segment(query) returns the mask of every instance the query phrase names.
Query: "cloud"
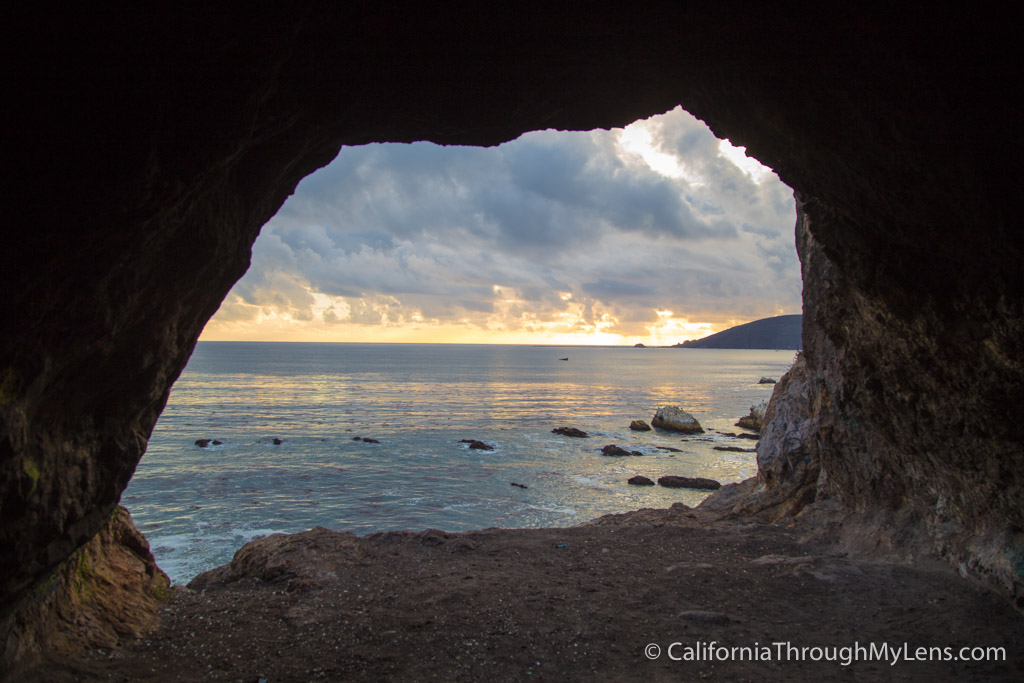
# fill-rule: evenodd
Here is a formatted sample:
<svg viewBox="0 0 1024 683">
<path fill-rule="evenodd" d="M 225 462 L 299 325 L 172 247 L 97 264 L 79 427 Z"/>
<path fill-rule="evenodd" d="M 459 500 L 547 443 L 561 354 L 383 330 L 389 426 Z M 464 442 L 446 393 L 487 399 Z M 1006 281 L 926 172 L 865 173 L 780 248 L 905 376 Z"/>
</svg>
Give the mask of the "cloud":
<svg viewBox="0 0 1024 683">
<path fill-rule="evenodd" d="M 580 288 L 588 296 L 606 303 L 613 303 L 617 300 L 640 297 L 649 297 L 655 294 L 655 289 L 648 285 L 603 278 L 595 282 L 583 283 Z"/>
<path fill-rule="evenodd" d="M 564 133 L 540 130 L 496 148 L 444 147 L 428 143 L 369 145 L 344 149 L 332 163 L 303 181 L 254 244 L 252 263 L 207 329 L 215 334 L 235 323 L 273 319 L 338 330 L 347 326 L 458 326 L 480 330 L 541 330 L 547 325 L 589 333 L 614 329 L 640 338 L 665 310 L 688 320 L 726 321 L 800 310 L 799 268 L 793 243 L 794 207 L 792 192 L 767 170 L 748 165 L 737 150 L 718 141 L 700 121 L 678 109 L 622 130 Z"/>
</svg>

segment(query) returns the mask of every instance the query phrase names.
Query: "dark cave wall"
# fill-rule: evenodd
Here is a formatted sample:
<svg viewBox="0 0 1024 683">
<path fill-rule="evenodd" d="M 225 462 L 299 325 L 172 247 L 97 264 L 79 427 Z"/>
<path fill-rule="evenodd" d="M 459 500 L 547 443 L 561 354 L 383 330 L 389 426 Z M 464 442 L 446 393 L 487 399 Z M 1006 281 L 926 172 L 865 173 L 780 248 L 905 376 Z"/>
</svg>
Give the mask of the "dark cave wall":
<svg viewBox="0 0 1024 683">
<path fill-rule="evenodd" d="M 799 196 L 798 242 L 804 272 L 805 352 L 812 388 L 808 450 L 818 455 L 829 489 L 860 522 L 855 544 L 897 553 L 936 549 L 962 568 L 1017 596 L 1024 593 L 1024 544 L 1021 487 L 1024 468 L 1024 435 L 1019 418 L 1024 399 L 1024 314 L 1013 271 L 1000 274 L 1007 279 L 1000 287 L 996 273 L 971 272 L 973 257 L 966 255 L 945 270 L 933 262 L 903 263 L 904 276 L 939 267 L 939 273 L 919 273 L 917 287 L 896 287 L 891 280 L 880 280 L 875 267 L 846 265 L 862 257 L 840 243 L 834 257 L 824 242 L 830 238 L 828 213 L 817 201 Z M 931 226 L 921 239 L 944 241 L 943 233 Z M 972 242 L 964 236 L 959 249 Z M 937 274 L 949 282 L 935 283 Z"/>
<path fill-rule="evenodd" d="M 8 182 L 7 248 L 0 252 L 0 606 L 1 617 L 94 534 L 116 505 L 168 395 L 206 321 L 248 264 L 251 242 L 302 177 L 331 160 L 341 144 L 418 140 L 492 146 L 532 129 L 615 127 L 680 104 L 773 168 L 797 191 L 817 258 L 805 264 L 805 342 L 820 464 L 846 510 L 884 517 L 1011 582 L 1022 506 L 1022 271 L 1016 212 L 1021 176 L 1017 114 L 1002 91 L 1018 78 L 1016 41 L 999 17 L 930 16 L 831 9 L 819 15 L 716 4 L 654 3 L 617 12 L 549 3 L 492 6 L 449 5 L 445 12 L 380 4 L 286 10 L 270 5 L 237 16 L 212 6 L 187 15 L 80 8 L 59 16 L 13 16 L 16 35 L 4 45 L 3 78 L 9 102 L 3 152 L 17 176 Z"/>
</svg>

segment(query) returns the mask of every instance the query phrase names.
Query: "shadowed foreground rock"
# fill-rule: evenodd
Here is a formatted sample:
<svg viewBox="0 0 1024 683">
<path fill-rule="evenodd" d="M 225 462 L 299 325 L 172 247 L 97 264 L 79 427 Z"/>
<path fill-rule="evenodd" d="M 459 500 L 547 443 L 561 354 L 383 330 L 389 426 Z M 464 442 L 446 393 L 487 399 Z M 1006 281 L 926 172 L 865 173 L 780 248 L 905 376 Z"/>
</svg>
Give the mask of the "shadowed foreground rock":
<svg viewBox="0 0 1024 683">
<path fill-rule="evenodd" d="M 25 598 L 17 617 L 5 625 L 5 656 L 8 661 L 30 660 L 38 656 L 49 657 L 76 653 L 83 647 L 106 650 L 131 641 L 154 629 L 158 623 L 158 610 L 171 596 L 169 579 L 156 565 L 145 538 L 134 526 L 127 510 L 118 506 L 100 533 L 67 560 L 42 584 Z"/>
<path fill-rule="evenodd" d="M 894 677 L 914 680 L 1017 681 L 1024 671 L 1019 645 L 1024 641 L 1024 623 L 1006 601 L 956 578 L 952 568 L 932 561 L 909 565 L 845 556 L 826 546 L 799 543 L 802 524 L 721 523 L 681 504 L 667 510 L 646 510 L 601 518 L 586 526 L 565 529 L 491 530 L 453 534 L 435 530 L 375 534 L 365 537 L 321 529 L 293 535 L 275 535 L 245 545 L 230 565 L 202 575 L 175 595 L 162 617 L 161 629 L 113 656 L 93 652 L 37 672 L 41 680 L 236 681 L 526 680 L 826 680 L 891 681 Z M 849 647 L 860 644 L 1003 648 L 1005 659 L 989 661 L 857 661 L 846 667 L 834 661 L 756 660 L 674 661 L 667 655 L 671 642 L 681 649 L 712 641 L 731 647 L 782 642 L 797 647 Z M 644 649 L 652 642 L 662 648 L 660 657 L 649 660 Z"/>
</svg>

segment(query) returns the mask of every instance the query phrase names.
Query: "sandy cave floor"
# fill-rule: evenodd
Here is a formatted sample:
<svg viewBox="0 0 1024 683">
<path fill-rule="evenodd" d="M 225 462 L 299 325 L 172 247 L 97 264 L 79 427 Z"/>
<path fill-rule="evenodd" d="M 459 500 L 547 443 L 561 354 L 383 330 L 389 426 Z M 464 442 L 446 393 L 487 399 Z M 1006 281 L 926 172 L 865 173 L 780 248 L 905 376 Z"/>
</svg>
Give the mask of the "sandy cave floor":
<svg viewBox="0 0 1024 683">
<path fill-rule="evenodd" d="M 801 543 L 799 526 L 710 522 L 695 510 L 677 506 L 603 518 L 598 524 L 564 529 L 490 530 L 451 534 L 434 530 L 378 534 L 363 538 L 321 529 L 290 537 L 271 537 L 260 556 L 235 570 L 245 576 L 232 581 L 229 568 L 218 569 L 205 591 L 179 589 L 164 610 L 159 630 L 114 652 L 94 651 L 74 660 L 50 661 L 29 680 L 197 681 L 432 680 L 1024 680 L 1024 618 L 1004 599 L 962 578 L 937 559 L 901 564 L 870 558 L 848 558 L 825 546 Z M 861 660 L 875 647 L 903 648 L 907 643 L 913 656 L 917 648 L 1005 647 L 1005 661 L 893 661 L 889 651 L 884 661 L 799 661 L 801 647 L 806 658 L 860 645 Z M 707 660 L 711 641 L 718 656 L 729 654 L 720 647 L 747 647 L 744 661 Z"/>
</svg>

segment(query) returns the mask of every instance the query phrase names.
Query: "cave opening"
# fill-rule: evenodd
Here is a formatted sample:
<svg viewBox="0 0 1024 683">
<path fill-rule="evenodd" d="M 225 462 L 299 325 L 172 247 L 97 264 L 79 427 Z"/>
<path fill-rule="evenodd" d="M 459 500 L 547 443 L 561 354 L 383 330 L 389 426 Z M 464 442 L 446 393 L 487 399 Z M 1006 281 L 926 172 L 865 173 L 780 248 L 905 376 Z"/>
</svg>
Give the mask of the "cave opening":
<svg viewBox="0 0 1024 683">
<path fill-rule="evenodd" d="M 679 107 L 618 129 L 585 131 L 534 131 L 494 147 L 443 146 L 428 142 L 344 146 L 332 162 L 304 179 L 255 240 L 251 265 L 205 328 L 200 340 L 415 342 L 671 345 L 752 320 L 801 310 L 801 284 L 793 231 L 796 218 L 793 193 L 772 171 L 711 131 L 703 122 Z"/>
<path fill-rule="evenodd" d="M 753 320 L 799 312 L 801 292 L 792 191 L 767 169 L 678 107 L 622 128 L 577 132 L 537 131 L 492 148 L 407 144 L 377 144 L 342 149 L 335 161 L 304 179 L 254 242 L 252 264 L 206 327 L 192 360 L 179 380 L 122 501 L 150 540 L 159 565 L 179 582 L 226 562 L 241 544 L 256 537 L 323 526 L 365 533 L 393 529 L 566 526 L 607 514 L 678 502 L 695 505 L 708 493 L 627 486 L 629 476 L 688 474 L 730 484 L 756 475 L 752 441 L 734 440 L 735 420 L 769 398 L 771 385 L 758 385 L 760 376 L 781 377 L 794 358 L 778 340 L 762 340 L 762 350 L 680 351 L 668 347 Z M 682 447 L 669 438 L 642 437 L 625 429 L 633 418 L 646 419 L 661 404 L 683 404 L 709 428 L 708 436 Z M 643 449 L 645 464 L 622 465 L 544 433 L 566 422 Z M 427 352 L 434 373 L 409 369 L 424 364 L 413 345 L 460 345 L 458 350 Z M 486 458 L 460 444 L 462 437 L 485 438 L 501 455 Z M 555 347 L 605 347 L 570 351 L 571 365 L 550 367 Z"/>
</svg>

